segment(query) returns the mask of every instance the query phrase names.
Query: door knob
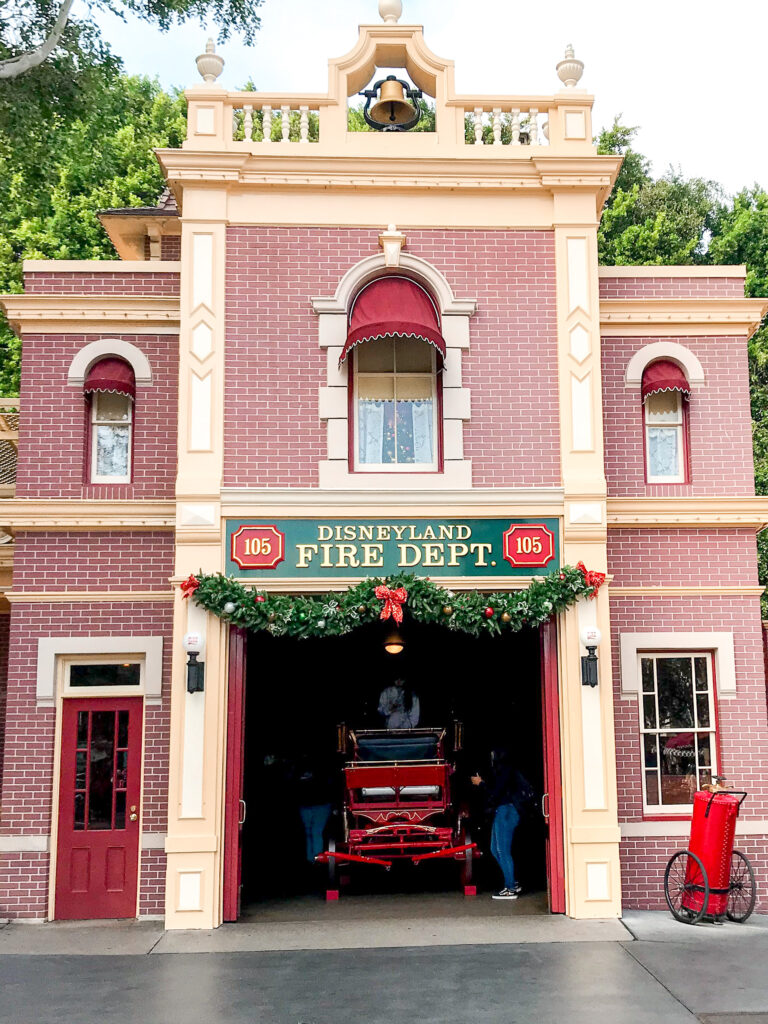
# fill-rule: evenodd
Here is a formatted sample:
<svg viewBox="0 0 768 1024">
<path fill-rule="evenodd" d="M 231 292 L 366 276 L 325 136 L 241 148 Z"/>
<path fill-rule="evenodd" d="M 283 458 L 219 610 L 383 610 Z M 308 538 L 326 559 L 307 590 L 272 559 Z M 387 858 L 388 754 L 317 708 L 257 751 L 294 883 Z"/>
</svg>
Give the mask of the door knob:
<svg viewBox="0 0 768 1024">
<path fill-rule="evenodd" d="M 137 813 L 133 812 L 129 814 L 129 820 L 133 822 L 137 821 L 138 817 Z"/>
</svg>

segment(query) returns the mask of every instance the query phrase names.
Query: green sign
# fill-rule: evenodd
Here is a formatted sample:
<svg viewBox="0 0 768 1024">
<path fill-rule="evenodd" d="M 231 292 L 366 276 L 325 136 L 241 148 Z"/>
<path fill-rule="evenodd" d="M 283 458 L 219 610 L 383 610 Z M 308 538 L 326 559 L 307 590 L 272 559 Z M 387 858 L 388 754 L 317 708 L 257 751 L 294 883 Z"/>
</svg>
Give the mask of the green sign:
<svg viewBox="0 0 768 1024">
<path fill-rule="evenodd" d="M 388 576 L 402 571 L 433 577 L 467 577 L 510 578 L 550 573 L 560 566 L 559 521 L 555 518 L 535 519 L 372 519 L 358 520 L 338 519 L 316 520 L 294 519 L 228 521 L 226 539 L 227 573 L 252 580 L 319 578 L 337 579 L 372 576 Z"/>
</svg>

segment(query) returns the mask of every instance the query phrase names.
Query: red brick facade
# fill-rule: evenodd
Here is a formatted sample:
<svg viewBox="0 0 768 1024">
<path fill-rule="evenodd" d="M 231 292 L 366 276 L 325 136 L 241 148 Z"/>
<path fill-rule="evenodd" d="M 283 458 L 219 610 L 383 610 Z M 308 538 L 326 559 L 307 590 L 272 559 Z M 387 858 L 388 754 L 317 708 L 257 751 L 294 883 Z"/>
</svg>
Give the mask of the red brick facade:
<svg viewBox="0 0 768 1024">
<path fill-rule="evenodd" d="M 744 277 L 736 275 L 729 277 L 686 277 L 682 276 L 664 277 L 609 277 L 600 275 L 599 292 L 601 299 L 627 299 L 720 298 L 744 298 Z"/>
<path fill-rule="evenodd" d="M 94 272 L 67 272 L 52 270 L 48 272 L 28 272 L 24 274 L 25 291 L 30 294 L 38 294 L 123 296 L 174 297 L 179 295 L 179 273 L 152 273 L 148 266 L 148 271 L 140 273 L 121 273 L 116 271 Z"/>
<path fill-rule="evenodd" d="M 76 353 L 99 336 L 85 335 L 25 335 L 21 399 L 24 410 L 20 432 L 16 497 L 99 499 L 105 500 L 164 499 L 173 497 L 176 469 L 178 366 L 178 337 L 174 335 L 124 335 L 119 337 L 139 348 L 149 360 L 153 377 L 152 385 L 138 385 L 134 411 L 133 442 L 133 483 L 111 485 L 88 483 L 87 448 L 88 406 L 82 389 L 67 384 L 68 369 Z"/>
<path fill-rule="evenodd" d="M 603 412 L 606 474 L 610 496 L 695 496 L 728 494 L 736 496 L 754 494 L 754 479 L 747 357 L 747 348 L 742 336 L 663 338 L 665 342 L 678 343 L 689 349 L 701 362 L 705 377 L 704 385 L 694 387 L 688 408 L 690 479 L 688 484 L 645 484 L 642 402 L 639 387 L 625 387 L 625 373 L 632 355 L 646 345 L 659 341 L 655 336 L 643 337 L 606 337 L 602 338 Z"/>
<path fill-rule="evenodd" d="M 2 792 L 3 762 L 5 742 L 6 706 L 7 700 L 8 666 L 10 631 L 10 616 L 6 614 L 0 614 L 0 808 L 2 804 Z"/>
<path fill-rule="evenodd" d="M 317 487 L 317 463 L 327 457 L 326 438 L 318 417 L 318 387 L 325 382 L 326 353 L 318 346 L 318 323 L 308 301 L 315 296 L 332 295 L 345 271 L 378 248 L 378 232 L 346 229 L 260 228 L 231 227 L 227 234 L 227 358 L 225 412 L 225 487 Z M 553 232 L 543 231 L 485 231 L 409 230 L 407 251 L 430 262 L 446 277 L 457 297 L 478 299 L 478 310 L 470 322 L 470 349 L 462 355 L 462 382 L 472 392 L 472 417 L 464 429 L 464 456 L 472 461 L 473 487 L 557 486 L 560 482 Z M 297 388 L 296 366 L 309 386 Z"/>
</svg>

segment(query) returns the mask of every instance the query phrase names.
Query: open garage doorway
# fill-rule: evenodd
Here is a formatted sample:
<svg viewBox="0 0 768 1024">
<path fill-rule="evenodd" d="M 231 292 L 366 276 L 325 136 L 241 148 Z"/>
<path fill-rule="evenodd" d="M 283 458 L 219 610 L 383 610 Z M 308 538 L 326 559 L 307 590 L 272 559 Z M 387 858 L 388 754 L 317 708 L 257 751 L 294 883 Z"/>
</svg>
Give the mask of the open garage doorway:
<svg viewBox="0 0 768 1024">
<path fill-rule="evenodd" d="M 517 913 L 564 912 L 562 830 L 555 624 L 511 634 L 480 638 L 410 621 L 402 627 L 403 653 L 393 655 L 384 651 L 384 624 L 370 624 L 342 637 L 292 639 L 232 630 L 230 655 L 224 918 L 230 921 L 274 909 L 277 900 L 295 906 L 330 889 L 340 890 L 343 902 L 371 896 L 415 899 L 420 894 L 438 894 L 464 901 L 463 858 L 450 856 L 419 863 L 394 862 L 390 871 L 371 863 L 346 864 L 328 878 L 329 865 L 309 865 L 297 783 L 309 762 L 326 777 L 332 812 L 323 827 L 323 849 L 343 844 L 345 835 L 344 768 L 350 756 L 350 736 L 387 727 L 378 709 L 381 693 L 397 678 L 405 678 L 419 700 L 419 726 L 445 732 L 442 751 L 452 767 L 449 778 L 452 813 L 462 810 L 461 837 L 476 844 L 471 879 L 481 901 L 503 885 L 500 869 L 490 852 L 490 818 L 479 787 L 471 785 L 472 774 L 488 775 L 490 750 L 504 746 L 536 793 L 538 811 L 523 816 L 513 845 L 516 873 L 525 893 L 514 907 Z"/>
</svg>

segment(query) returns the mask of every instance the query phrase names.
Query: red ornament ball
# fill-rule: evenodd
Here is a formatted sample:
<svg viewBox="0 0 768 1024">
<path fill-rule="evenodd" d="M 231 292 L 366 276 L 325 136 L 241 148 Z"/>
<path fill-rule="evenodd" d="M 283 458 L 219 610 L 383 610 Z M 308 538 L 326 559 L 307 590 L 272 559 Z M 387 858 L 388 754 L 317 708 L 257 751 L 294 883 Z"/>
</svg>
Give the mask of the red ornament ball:
<svg viewBox="0 0 768 1024">
<path fill-rule="evenodd" d="M 559 575 L 559 579 L 562 580 L 563 580 L 566 578 L 564 573 L 560 573 Z"/>
<path fill-rule="evenodd" d="M 493 608 L 489 606 L 485 608 L 484 613 L 485 617 L 489 619 L 493 617 L 494 613 L 495 613 Z"/>
<path fill-rule="evenodd" d="M 262 595 L 257 595 L 259 594 L 255 595 L 254 600 L 257 603 L 262 603 L 265 601 L 265 597 Z"/>
</svg>

